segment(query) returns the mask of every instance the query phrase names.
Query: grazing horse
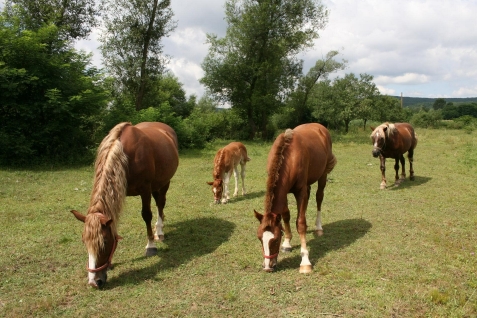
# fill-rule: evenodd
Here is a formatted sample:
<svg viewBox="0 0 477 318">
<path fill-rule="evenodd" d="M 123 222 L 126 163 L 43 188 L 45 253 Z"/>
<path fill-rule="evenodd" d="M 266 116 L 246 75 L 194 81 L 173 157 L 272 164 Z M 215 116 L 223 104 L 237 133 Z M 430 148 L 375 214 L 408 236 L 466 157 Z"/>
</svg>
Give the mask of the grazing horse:
<svg viewBox="0 0 477 318">
<path fill-rule="evenodd" d="M 277 137 L 269 153 L 267 167 L 268 177 L 266 187 L 265 210 L 263 215 L 254 210 L 255 216 L 260 223 L 257 232 L 257 236 L 261 243 L 264 258 L 263 269 L 271 273 L 276 265 L 283 231 L 285 232 L 285 238 L 282 247 L 282 251 L 291 251 L 290 241 L 292 237 L 290 226 L 290 212 L 288 208 L 287 193 L 293 193 L 297 203 L 298 212 L 296 226 L 300 237 L 302 261 L 300 265 L 299 273 L 308 273 L 312 271 L 312 266 L 309 260 L 306 242 L 306 212 L 312 184 L 318 181 L 318 188 L 316 194 L 317 211 L 316 226 L 315 230 L 317 235 L 322 235 L 323 231 L 321 223 L 321 206 L 324 196 L 324 191 L 327 180 L 327 174 L 331 172 L 337 162 L 336 158 L 332 152 L 332 146 L 330 134 L 324 126 L 315 123 L 301 125 L 292 130 L 288 129 Z M 281 223 L 282 218 L 284 223 L 284 230 Z"/>
<path fill-rule="evenodd" d="M 219 150 L 216 154 L 214 161 L 213 177 L 214 181 L 206 183 L 212 186 L 212 190 L 214 195 L 214 201 L 216 204 L 220 203 L 226 203 L 229 199 L 229 183 L 232 172 L 234 172 L 235 182 L 235 188 L 233 196 L 237 196 L 238 192 L 238 166 L 240 163 L 241 169 L 242 191 L 242 195 L 246 194 L 244 182 L 245 176 L 245 171 L 246 163 L 251 160 L 248 156 L 246 148 L 241 142 L 232 142 Z"/>
<path fill-rule="evenodd" d="M 106 283 L 107 275 L 107 270 L 111 265 L 111 261 L 120 237 L 117 231 L 117 226 L 124 201 L 126 196 L 141 196 L 142 204 L 142 217 L 146 225 L 148 241 L 146 248 L 146 256 L 152 256 L 158 252 L 154 242 L 164 239 L 163 227 L 164 215 L 163 211 L 166 201 L 166 196 L 171 180 L 178 166 L 178 141 L 175 131 L 166 124 L 154 122 L 144 122 L 134 126 L 129 123 L 121 123 L 115 126 L 103 140 L 98 149 L 95 165 L 95 173 L 89 208 L 86 216 L 74 210 L 70 212 L 79 220 L 85 223 L 82 238 L 88 252 L 89 258 L 87 266 L 88 272 L 88 284 L 96 288 L 101 287 Z M 150 225 L 152 220 L 151 201 L 151 194 L 155 200 L 158 210 L 158 220 L 155 226 L 155 236 Z"/>
<path fill-rule="evenodd" d="M 382 181 L 380 185 L 380 189 L 386 189 L 385 166 L 385 162 L 386 158 L 395 158 L 395 163 L 394 168 L 396 172 L 395 179 L 395 185 L 399 185 L 406 178 L 404 153 L 408 153 L 408 158 L 410 166 L 410 180 L 414 180 L 413 159 L 414 150 L 417 144 L 417 137 L 412 126 L 407 123 L 396 123 L 392 124 L 386 122 L 375 128 L 371 127 L 372 132 L 371 137 L 373 145 L 372 155 L 376 158 L 380 157 L 380 167 L 382 174 Z M 399 176 L 399 162 L 401 163 L 402 169 L 400 179 Z"/>
</svg>

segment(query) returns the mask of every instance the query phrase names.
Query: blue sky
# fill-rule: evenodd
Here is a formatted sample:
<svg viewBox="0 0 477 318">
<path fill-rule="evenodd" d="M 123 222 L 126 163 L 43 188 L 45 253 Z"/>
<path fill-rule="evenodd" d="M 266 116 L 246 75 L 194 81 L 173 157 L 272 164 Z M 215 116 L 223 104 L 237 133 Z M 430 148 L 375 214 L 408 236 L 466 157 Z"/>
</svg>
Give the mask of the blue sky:
<svg viewBox="0 0 477 318">
<path fill-rule="evenodd" d="M 328 25 L 320 33 L 320 38 L 315 41 L 315 46 L 302 55 L 305 74 L 317 60 L 323 58 L 331 49 L 340 51 L 339 59 L 348 59 L 347 70 L 336 75 L 341 77 L 345 73 L 366 73 L 374 76 L 374 81 L 382 94 L 437 98 L 442 97 L 477 97 L 477 29 L 475 25 L 477 14 L 477 0 L 435 0 L 431 1 L 419 0 L 323 0 L 322 2 L 330 12 Z M 178 26 L 172 34 L 163 41 L 165 53 L 172 56 L 168 67 L 179 79 L 188 95 L 193 94 L 201 97 L 205 90 L 198 80 L 203 76 L 201 64 L 208 51 L 205 41 L 207 32 L 223 36 L 227 26 L 224 20 L 224 0 L 172 0 L 171 6 Z M 94 32 L 88 41 L 82 41 L 77 44 L 77 48 L 93 52 L 95 64 L 101 65 L 101 56 L 97 50 L 98 42 L 98 32 Z"/>
</svg>

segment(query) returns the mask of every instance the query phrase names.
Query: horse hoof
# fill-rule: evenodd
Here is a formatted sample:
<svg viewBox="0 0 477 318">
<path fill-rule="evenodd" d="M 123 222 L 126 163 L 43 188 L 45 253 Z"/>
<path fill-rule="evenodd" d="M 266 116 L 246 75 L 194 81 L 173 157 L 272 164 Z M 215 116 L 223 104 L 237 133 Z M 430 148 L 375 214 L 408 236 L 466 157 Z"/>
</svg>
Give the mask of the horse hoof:
<svg viewBox="0 0 477 318">
<path fill-rule="evenodd" d="M 299 273 L 304 274 L 313 272 L 312 271 L 312 265 L 300 265 L 300 268 Z"/>
<path fill-rule="evenodd" d="M 281 251 L 286 252 L 291 252 L 292 250 L 292 248 L 290 247 L 283 247 L 282 246 Z"/>
<path fill-rule="evenodd" d="M 147 248 L 146 251 L 146 257 L 149 257 L 157 255 L 158 249 L 156 248 Z"/>
<path fill-rule="evenodd" d="M 323 234 L 323 230 L 315 230 L 315 234 L 318 236 L 322 236 Z"/>
<path fill-rule="evenodd" d="M 164 235 L 154 235 L 154 241 L 159 242 L 165 241 L 164 240 Z"/>
</svg>

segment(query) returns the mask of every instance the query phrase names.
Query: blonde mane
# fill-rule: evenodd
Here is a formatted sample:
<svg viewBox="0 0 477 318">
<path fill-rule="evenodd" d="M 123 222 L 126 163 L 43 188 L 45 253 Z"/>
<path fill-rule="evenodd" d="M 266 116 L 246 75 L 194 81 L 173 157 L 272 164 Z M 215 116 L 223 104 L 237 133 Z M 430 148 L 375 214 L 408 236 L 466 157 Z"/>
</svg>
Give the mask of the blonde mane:
<svg viewBox="0 0 477 318">
<path fill-rule="evenodd" d="M 122 123 L 115 126 L 103 140 L 98 148 L 95 166 L 95 173 L 93 187 L 90 200 L 90 204 L 85 222 L 85 227 L 83 233 L 83 240 L 89 252 L 94 255 L 98 255 L 99 251 L 104 245 L 99 216 L 93 214 L 99 212 L 112 220 L 111 227 L 113 235 L 117 237 L 117 223 L 126 196 L 127 186 L 127 171 L 128 159 L 124 151 L 119 138 L 124 127 L 131 123 Z"/>
<path fill-rule="evenodd" d="M 283 154 L 285 149 L 286 149 L 292 140 L 293 134 L 293 129 L 287 129 L 284 134 L 279 135 L 279 141 L 272 159 L 268 173 L 267 186 L 267 190 L 265 198 L 265 213 L 269 213 L 273 211 L 271 211 L 273 198 L 274 198 L 274 191 L 277 182 L 279 178 L 279 171 L 282 166 L 284 158 Z"/>
<path fill-rule="evenodd" d="M 397 131 L 397 127 L 396 129 L 395 124 L 386 122 L 382 124 L 375 128 L 370 137 L 372 138 L 377 132 L 378 132 L 384 136 L 387 136 L 388 138 L 393 136 L 393 134 Z M 387 127 L 386 131 L 384 131 L 384 128 Z"/>
</svg>

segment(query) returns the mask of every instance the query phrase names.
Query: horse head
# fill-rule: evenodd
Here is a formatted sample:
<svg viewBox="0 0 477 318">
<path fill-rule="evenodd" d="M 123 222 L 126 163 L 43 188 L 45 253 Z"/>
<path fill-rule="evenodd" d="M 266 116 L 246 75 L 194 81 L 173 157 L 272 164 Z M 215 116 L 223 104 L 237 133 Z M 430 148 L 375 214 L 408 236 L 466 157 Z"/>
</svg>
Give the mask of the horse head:
<svg viewBox="0 0 477 318">
<path fill-rule="evenodd" d="M 88 272 L 88 284 L 93 287 L 98 288 L 103 287 L 107 279 L 107 271 L 111 265 L 111 261 L 120 237 L 114 235 L 111 226 L 112 220 L 101 213 L 90 213 L 85 216 L 73 209 L 72 212 L 76 218 L 85 224 L 82 236 L 83 241 L 87 248 L 89 256 L 87 267 Z"/>
<path fill-rule="evenodd" d="M 260 223 L 257 232 L 257 236 L 260 241 L 261 242 L 264 260 L 263 265 L 263 270 L 269 272 L 273 271 L 277 263 L 277 258 L 279 253 L 283 230 L 281 222 L 281 215 L 273 213 L 267 213 L 263 215 L 254 210 L 255 216 Z"/>
<path fill-rule="evenodd" d="M 221 198 L 222 198 L 224 184 L 222 179 L 214 179 L 214 181 L 212 182 L 207 182 L 207 184 L 212 186 L 213 196 L 214 194 L 214 200 L 215 204 L 219 204 L 221 202 Z"/>
<path fill-rule="evenodd" d="M 389 125 L 386 123 L 374 128 L 375 127 L 370 127 L 372 131 L 372 134 L 370 135 L 373 145 L 372 155 L 376 158 L 380 155 L 383 148 L 385 146 L 387 134 L 388 134 Z"/>
</svg>

